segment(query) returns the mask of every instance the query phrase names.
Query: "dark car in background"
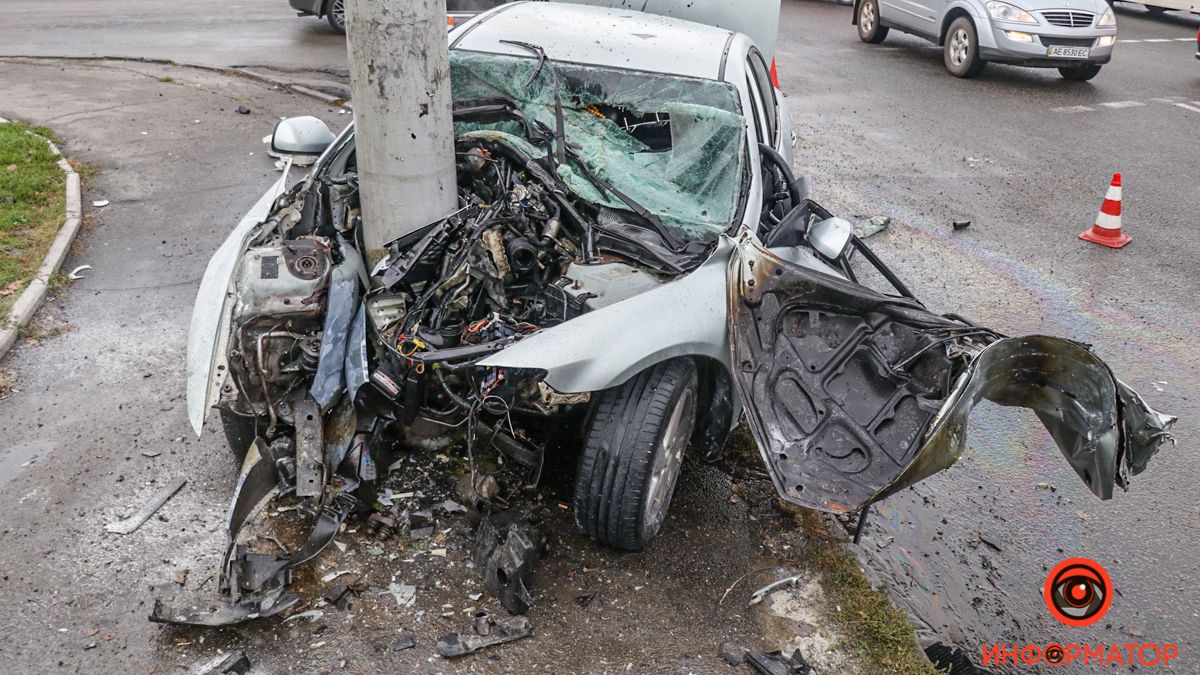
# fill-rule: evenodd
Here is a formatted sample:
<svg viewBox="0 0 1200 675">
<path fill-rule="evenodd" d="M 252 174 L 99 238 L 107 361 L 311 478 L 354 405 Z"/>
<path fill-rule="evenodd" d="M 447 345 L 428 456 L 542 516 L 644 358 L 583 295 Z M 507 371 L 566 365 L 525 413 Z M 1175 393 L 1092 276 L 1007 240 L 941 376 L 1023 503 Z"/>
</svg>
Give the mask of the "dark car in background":
<svg viewBox="0 0 1200 675">
<path fill-rule="evenodd" d="M 345 8 L 346 0 L 289 0 L 290 6 L 302 16 L 314 16 L 318 18 L 326 18 L 329 23 L 337 32 L 345 34 L 346 30 Z M 447 13 L 452 14 L 472 14 L 488 10 L 503 4 L 507 0 L 447 0 Z"/>
</svg>

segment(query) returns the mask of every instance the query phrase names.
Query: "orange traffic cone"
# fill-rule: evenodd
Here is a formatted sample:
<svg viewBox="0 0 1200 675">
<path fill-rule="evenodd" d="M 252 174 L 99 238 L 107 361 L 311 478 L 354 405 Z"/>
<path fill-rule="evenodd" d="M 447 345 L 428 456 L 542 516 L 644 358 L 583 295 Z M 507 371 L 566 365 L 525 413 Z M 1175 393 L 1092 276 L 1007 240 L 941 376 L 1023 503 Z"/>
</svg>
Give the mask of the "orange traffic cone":
<svg viewBox="0 0 1200 675">
<path fill-rule="evenodd" d="M 1116 173 L 1113 177 L 1111 184 L 1093 226 L 1079 235 L 1080 239 L 1112 248 L 1121 248 L 1130 242 L 1133 238 L 1121 232 L 1121 194 L 1122 178 L 1120 173 Z"/>
</svg>

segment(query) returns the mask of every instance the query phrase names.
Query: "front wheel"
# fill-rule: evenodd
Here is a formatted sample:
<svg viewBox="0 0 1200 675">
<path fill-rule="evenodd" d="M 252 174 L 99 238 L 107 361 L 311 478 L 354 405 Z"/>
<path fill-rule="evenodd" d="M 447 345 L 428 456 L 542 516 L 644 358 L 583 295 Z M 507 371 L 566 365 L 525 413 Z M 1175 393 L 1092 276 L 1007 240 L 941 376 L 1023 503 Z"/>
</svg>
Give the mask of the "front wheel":
<svg viewBox="0 0 1200 675">
<path fill-rule="evenodd" d="M 857 27 L 859 36 L 862 41 L 873 44 L 882 43 L 889 31 L 889 27 L 881 26 L 878 7 L 878 0 L 862 0 L 859 9 Z"/>
<path fill-rule="evenodd" d="M 1080 82 L 1092 80 L 1101 70 L 1101 65 L 1088 64 L 1082 66 L 1062 67 L 1058 68 L 1061 76 L 1068 81 L 1078 81 Z"/>
<path fill-rule="evenodd" d="M 617 548 L 634 551 L 643 549 L 662 527 L 696 420 L 698 379 L 695 365 L 690 359 L 674 359 L 645 370 L 623 385 L 603 391 L 598 395 L 579 463 L 574 496 L 575 522 L 589 537 Z"/>
<path fill-rule="evenodd" d="M 346 27 L 345 0 L 331 0 L 327 8 L 326 14 L 327 20 L 331 27 L 338 32 L 344 35 L 346 32 Z"/>
<path fill-rule="evenodd" d="M 974 77 L 982 71 L 987 64 L 979 56 L 977 34 L 972 21 L 966 17 L 959 17 L 952 22 L 947 32 L 944 47 L 944 62 L 948 71 L 957 77 L 964 78 Z"/>
</svg>

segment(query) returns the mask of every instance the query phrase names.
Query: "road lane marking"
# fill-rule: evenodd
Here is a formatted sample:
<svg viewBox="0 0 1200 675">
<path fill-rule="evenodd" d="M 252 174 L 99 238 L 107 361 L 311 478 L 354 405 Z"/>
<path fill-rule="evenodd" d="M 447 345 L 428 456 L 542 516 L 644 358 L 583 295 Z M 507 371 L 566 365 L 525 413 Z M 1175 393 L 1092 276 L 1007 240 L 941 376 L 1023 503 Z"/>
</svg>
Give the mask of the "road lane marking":
<svg viewBox="0 0 1200 675">
<path fill-rule="evenodd" d="M 1134 39 L 1120 39 L 1116 41 L 1120 43 L 1163 43 L 1175 41 L 1184 42 L 1191 42 L 1197 39 L 1196 38 L 1190 37 L 1184 37 L 1182 38 L 1156 38 Z"/>
<path fill-rule="evenodd" d="M 1095 110 L 1091 107 L 1080 105 L 1075 106 L 1069 106 L 1053 108 L 1052 112 L 1068 113 L 1085 112 L 1091 112 Z"/>
<path fill-rule="evenodd" d="M 1110 108 L 1126 108 L 1131 107 L 1144 106 L 1145 104 L 1141 102 L 1129 100 L 1130 101 L 1123 101 L 1100 103 L 1099 105 Z"/>
<path fill-rule="evenodd" d="M 1183 100 L 1183 97 L 1175 96 L 1167 97 L 1154 98 L 1150 99 L 1154 102 L 1162 103 L 1166 103 L 1171 104 Z"/>
<path fill-rule="evenodd" d="M 1194 107 L 1184 103 L 1175 103 L 1176 106 L 1190 111 L 1200 113 L 1200 108 Z"/>
</svg>

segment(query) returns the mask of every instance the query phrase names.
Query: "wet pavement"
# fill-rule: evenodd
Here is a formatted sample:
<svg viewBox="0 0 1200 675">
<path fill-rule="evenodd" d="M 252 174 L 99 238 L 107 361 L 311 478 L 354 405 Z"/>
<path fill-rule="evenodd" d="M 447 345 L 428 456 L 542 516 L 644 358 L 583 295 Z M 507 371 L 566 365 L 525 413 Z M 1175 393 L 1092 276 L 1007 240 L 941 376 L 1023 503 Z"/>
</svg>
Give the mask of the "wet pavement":
<svg viewBox="0 0 1200 675">
<path fill-rule="evenodd" d="M 1193 300 L 1200 291 L 1200 240 L 1194 236 L 1197 204 L 1195 141 L 1200 115 L 1173 103 L 1200 98 L 1200 70 L 1192 55 L 1199 17 L 1175 13 L 1148 19 L 1138 6 L 1118 6 L 1119 40 L 1114 59 L 1091 84 L 1065 83 L 1055 71 L 990 66 L 977 80 L 961 81 L 945 73 L 939 48 L 894 31 L 878 46 L 860 43 L 843 6 L 787 2 L 778 68 L 802 142 L 797 154 L 801 172 L 813 175 L 817 199 L 837 214 L 892 216 L 892 227 L 869 242 L 932 309 L 955 311 L 1007 334 L 1045 333 L 1090 342 L 1121 379 L 1142 393 L 1152 405 L 1179 417 L 1175 437 L 1124 492 L 1102 503 L 1076 477 L 1036 418 L 1026 411 L 983 404 L 972 415 L 967 451 L 955 466 L 880 504 L 866 529 L 861 555 L 897 602 L 913 612 L 925 640 L 949 641 L 978 656 L 981 643 L 1178 642 L 1177 672 L 1200 670 L 1200 587 L 1195 582 L 1200 553 L 1192 543 L 1200 532 L 1196 419 L 1200 418 L 1200 310 Z M 1041 593 L 1047 572 L 1060 560 L 1079 555 L 1105 565 L 1118 592 L 1106 618 L 1089 628 L 1067 628 L 1048 615 Z M 1118 252 L 1081 242 L 1076 236 L 1093 222 L 1112 172 L 1124 172 L 1124 224 L 1134 243 Z M 954 232 L 952 220 L 972 220 L 970 228 Z M 1065 112 L 1076 105 L 1092 111 Z"/>
</svg>

